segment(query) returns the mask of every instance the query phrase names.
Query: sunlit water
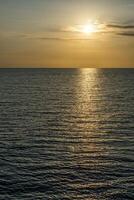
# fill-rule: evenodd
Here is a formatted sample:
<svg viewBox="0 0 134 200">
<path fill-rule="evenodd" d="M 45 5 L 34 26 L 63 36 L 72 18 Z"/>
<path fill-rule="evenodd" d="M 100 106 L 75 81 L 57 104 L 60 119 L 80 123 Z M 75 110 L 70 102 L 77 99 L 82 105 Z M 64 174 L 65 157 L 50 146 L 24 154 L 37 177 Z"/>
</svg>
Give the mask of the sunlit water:
<svg viewBox="0 0 134 200">
<path fill-rule="evenodd" d="M 1 69 L 0 72 L 0 200 L 14 199 L 19 200 L 83 200 L 120 200 L 134 199 L 134 70 L 121 69 L 116 70 L 112 69 L 106 70 L 88 69 L 43 69 Z"/>
</svg>

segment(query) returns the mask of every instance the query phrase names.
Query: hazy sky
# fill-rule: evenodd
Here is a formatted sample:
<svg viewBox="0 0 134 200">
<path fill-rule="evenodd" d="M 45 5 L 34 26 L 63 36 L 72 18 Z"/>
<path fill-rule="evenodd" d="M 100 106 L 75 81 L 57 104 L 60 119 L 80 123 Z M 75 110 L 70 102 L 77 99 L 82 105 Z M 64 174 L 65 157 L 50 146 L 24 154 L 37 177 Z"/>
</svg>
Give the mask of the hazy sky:
<svg viewBox="0 0 134 200">
<path fill-rule="evenodd" d="M 78 67 L 134 67 L 134 0 L 0 0 L 0 66 L 3 67 Z"/>
</svg>

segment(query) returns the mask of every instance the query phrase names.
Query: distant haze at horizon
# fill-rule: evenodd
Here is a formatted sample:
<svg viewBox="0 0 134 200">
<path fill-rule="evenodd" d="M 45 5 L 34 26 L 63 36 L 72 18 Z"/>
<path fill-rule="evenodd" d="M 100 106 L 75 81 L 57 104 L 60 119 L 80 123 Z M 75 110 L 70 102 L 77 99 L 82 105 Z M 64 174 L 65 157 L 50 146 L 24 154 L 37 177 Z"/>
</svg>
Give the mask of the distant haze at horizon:
<svg viewBox="0 0 134 200">
<path fill-rule="evenodd" d="M 78 0 L 77 1 L 71 0 L 46 0 L 42 1 L 30 0 L 3 0 L 5 1 L 0 0 L 0 67 L 41 67 L 52 68 L 56 67 L 63 68 L 71 67 L 75 68 L 88 67 L 105 68 L 134 67 L 134 17 L 133 13 L 134 7 L 134 0 L 82 0 L 84 1 Z"/>
</svg>

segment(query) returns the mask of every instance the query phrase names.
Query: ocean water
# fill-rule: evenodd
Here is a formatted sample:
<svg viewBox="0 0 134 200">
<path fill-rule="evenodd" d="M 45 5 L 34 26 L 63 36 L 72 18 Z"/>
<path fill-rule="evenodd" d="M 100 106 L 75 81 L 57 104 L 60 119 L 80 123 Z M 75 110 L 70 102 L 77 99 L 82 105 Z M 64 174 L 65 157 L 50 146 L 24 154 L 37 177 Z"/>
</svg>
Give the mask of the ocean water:
<svg viewBox="0 0 134 200">
<path fill-rule="evenodd" d="M 121 200 L 134 199 L 134 69 L 54 69 L 0 69 L 0 200 L 104 200 Z"/>
</svg>

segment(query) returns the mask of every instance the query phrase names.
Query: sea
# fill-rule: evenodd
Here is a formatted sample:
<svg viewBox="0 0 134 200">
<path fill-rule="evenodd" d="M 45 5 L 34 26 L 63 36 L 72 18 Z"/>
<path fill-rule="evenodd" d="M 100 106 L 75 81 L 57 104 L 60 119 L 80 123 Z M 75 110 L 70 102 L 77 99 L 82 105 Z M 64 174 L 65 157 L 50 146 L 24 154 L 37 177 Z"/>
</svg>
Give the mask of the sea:
<svg viewBox="0 0 134 200">
<path fill-rule="evenodd" d="M 100 200 L 134 200 L 134 69 L 33 69 L 9 69 L 0 69 L 0 200 Z"/>
</svg>

